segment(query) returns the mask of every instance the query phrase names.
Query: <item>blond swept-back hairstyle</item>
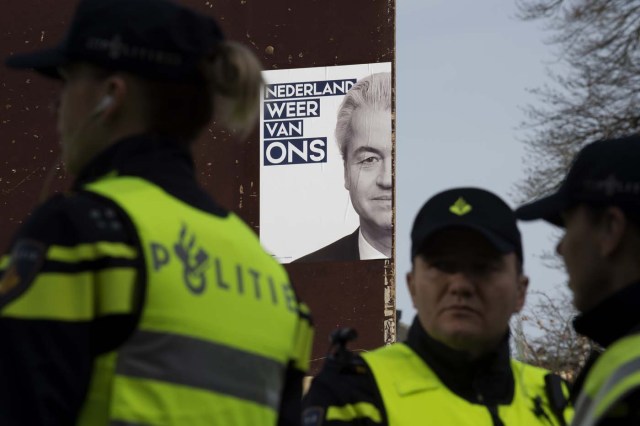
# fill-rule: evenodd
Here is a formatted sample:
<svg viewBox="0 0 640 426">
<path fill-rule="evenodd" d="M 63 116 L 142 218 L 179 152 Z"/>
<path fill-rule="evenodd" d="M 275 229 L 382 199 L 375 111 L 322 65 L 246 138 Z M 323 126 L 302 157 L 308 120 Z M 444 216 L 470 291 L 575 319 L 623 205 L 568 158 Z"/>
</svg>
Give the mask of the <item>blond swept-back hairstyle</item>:
<svg viewBox="0 0 640 426">
<path fill-rule="evenodd" d="M 383 72 L 370 75 L 361 79 L 348 91 L 339 108 L 337 118 L 335 133 L 336 140 L 343 159 L 346 159 L 346 155 L 348 144 L 353 135 L 352 120 L 353 113 L 358 109 L 364 107 L 368 107 L 378 111 L 390 111 L 392 94 L 391 85 L 391 73 L 387 72 Z"/>
<path fill-rule="evenodd" d="M 261 73 L 262 68 L 259 60 L 251 50 L 239 43 L 232 41 L 223 41 L 217 47 L 214 53 L 203 60 L 200 69 L 201 80 L 197 81 L 179 82 L 143 79 L 139 79 L 146 101 L 146 119 L 149 132 L 175 138 L 185 143 L 190 143 L 199 135 L 213 117 L 216 123 L 236 134 L 240 138 L 246 137 L 253 127 L 259 114 L 259 97 L 263 82 Z"/>
</svg>

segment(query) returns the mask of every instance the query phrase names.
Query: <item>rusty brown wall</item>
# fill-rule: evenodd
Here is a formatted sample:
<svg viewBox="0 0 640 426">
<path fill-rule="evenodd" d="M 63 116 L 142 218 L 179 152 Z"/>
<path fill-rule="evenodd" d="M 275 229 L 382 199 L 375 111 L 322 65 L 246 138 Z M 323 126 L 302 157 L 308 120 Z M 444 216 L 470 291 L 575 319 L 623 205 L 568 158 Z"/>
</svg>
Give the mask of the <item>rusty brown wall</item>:
<svg viewBox="0 0 640 426">
<path fill-rule="evenodd" d="M 217 17 L 229 38 L 246 42 L 262 60 L 265 69 L 280 69 L 382 62 L 395 62 L 395 0 L 183 0 L 185 4 Z M 27 72 L 15 72 L 0 66 L 0 246 L 4 251 L 16 229 L 44 194 L 66 188 L 70 180 L 55 164 L 58 155 L 54 111 L 57 83 Z M 323 358 L 328 346 L 326 335 L 336 327 L 349 325 L 357 328 L 361 336 L 353 347 L 367 350 L 395 337 L 394 260 L 358 262 L 302 264 L 288 265 L 289 272 L 300 295 L 312 307 L 317 329 L 313 359 Z M 248 143 L 238 144 L 222 131 L 212 127 L 195 146 L 200 181 L 218 201 L 237 212 L 259 233 L 259 143 L 257 130 L 251 136 Z M 62 38 L 76 0 L 3 0 L 0 15 L 0 56 L 5 57 L 12 52 L 33 49 L 48 45 Z M 48 174 L 52 179 L 50 189 L 43 189 Z M 313 365 L 315 372 L 320 364 L 317 360 Z"/>
</svg>

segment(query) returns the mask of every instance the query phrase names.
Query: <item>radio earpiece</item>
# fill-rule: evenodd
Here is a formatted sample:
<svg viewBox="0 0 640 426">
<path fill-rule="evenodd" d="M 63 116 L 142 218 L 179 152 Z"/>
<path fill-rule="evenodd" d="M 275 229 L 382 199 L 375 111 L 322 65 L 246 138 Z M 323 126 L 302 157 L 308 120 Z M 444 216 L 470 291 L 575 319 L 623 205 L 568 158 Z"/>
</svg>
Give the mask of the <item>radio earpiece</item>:
<svg viewBox="0 0 640 426">
<path fill-rule="evenodd" d="M 101 113 L 109 107 L 113 102 L 113 97 L 108 95 L 104 97 L 103 97 L 101 101 L 97 104 L 94 110 L 91 115 L 91 116 L 95 116 Z"/>
</svg>

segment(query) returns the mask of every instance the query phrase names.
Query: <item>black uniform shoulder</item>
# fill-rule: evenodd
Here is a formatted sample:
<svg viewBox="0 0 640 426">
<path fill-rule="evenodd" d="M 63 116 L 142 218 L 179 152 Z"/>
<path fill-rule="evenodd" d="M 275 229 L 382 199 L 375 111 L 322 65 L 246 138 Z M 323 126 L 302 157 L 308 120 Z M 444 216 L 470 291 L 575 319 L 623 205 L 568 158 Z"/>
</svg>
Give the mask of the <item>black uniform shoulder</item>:
<svg viewBox="0 0 640 426">
<path fill-rule="evenodd" d="M 617 401 L 609 408 L 607 410 L 597 424 L 599 426 L 633 425 L 637 425 L 640 424 L 640 388 L 635 388 Z"/>
<path fill-rule="evenodd" d="M 334 358 L 327 358 L 320 372 L 315 378 L 313 382 L 313 386 L 322 385 L 331 388 L 335 387 L 337 392 L 346 396 L 355 392 L 360 393 L 360 391 L 367 393 L 370 392 L 372 385 L 375 385 L 371 371 L 362 357 L 352 352 L 347 360 L 338 360 Z"/>
<path fill-rule="evenodd" d="M 368 424 L 372 420 L 355 408 L 348 410 L 353 416 L 348 421 L 345 417 L 340 421 L 332 421 L 326 418 L 330 409 L 341 411 L 348 407 L 360 407 L 364 405 L 375 407 L 384 425 L 386 417 L 384 406 L 374 376 L 366 362 L 360 355 L 350 351 L 343 346 L 339 347 L 326 360 L 320 373 L 314 378 L 308 391 L 303 400 L 303 425 L 321 425 Z"/>
<path fill-rule="evenodd" d="M 95 194 L 82 191 L 56 195 L 35 209 L 23 226 L 16 235 L 14 242 L 21 239 L 35 240 L 48 245 L 54 245 L 70 246 L 98 241 L 119 242 L 134 245 L 136 240 L 134 230 L 128 217 L 113 201 Z"/>
<path fill-rule="evenodd" d="M 102 197 L 83 192 L 56 195 L 35 209 L 15 236 L 7 254 L 3 256 L 0 268 L 0 308 L 5 307 L 22 296 L 34 282 L 60 279 L 62 273 L 66 278 L 65 282 L 76 282 L 80 285 L 85 282 L 81 274 L 106 271 L 114 268 L 129 268 L 131 277 L 137 288 L 142 289 L 143 280 L 136 271 L 143 270 L 143 262 L 135 229 L 126 215 L 115 203 Z"/>
<path fill-rule="evenodd" d="M 352 419 L 348 422 L 334 422 L 327 418 L 327 414 L 331 408 L 341 408 L 347 406 L 355 406 L 367 403 L 381 408 L 381 398 L 372 374 L 364 360 L 359 355 L 353 354 L 347 362 L 329 358 L 327 359 L 320 372 L 312 381 L 309 390 L 302 400 L 302 413 L 303 425 L 331 425 L 354 424 L 363 419 Z"/>
</svg>

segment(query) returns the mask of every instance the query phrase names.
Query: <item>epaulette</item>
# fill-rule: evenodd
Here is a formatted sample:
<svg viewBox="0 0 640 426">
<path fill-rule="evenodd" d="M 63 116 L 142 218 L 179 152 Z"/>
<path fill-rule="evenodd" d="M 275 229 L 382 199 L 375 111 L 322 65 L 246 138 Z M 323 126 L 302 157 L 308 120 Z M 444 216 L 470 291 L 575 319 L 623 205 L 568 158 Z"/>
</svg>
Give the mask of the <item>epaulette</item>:
<svg viewBox="0 0 640 426">
<path fill-rule="evenodd" d="M 84 191 L 65 193 L 64 208 L 70 222 L 79 232 L 78 236 L 82 241 L 77 242 L 91 242 L 100 240 L 107 241 L 125 241 L 133 244 L 134 228 L 127 216 L 117 204 L 111 200 L 89 192 Z"/>
</svg>

